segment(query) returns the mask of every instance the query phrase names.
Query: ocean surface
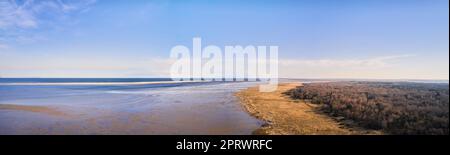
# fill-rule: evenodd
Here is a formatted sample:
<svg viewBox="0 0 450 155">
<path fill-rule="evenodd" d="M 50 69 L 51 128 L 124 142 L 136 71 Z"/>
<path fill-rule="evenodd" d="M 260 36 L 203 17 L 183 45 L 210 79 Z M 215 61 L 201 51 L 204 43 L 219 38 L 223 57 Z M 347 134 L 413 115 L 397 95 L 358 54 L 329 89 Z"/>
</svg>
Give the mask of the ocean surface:
<svg viewBox="0 0 450 155">
<path fill-rule="evenodd" d="M 62 79 L 40 78 L 0 78 L 0 134 L 250 134 L 264 123 L 248 115 L 233 94 L 238 91 L 258 84 L 258 82 L 177 82 L 162 78 L 145 79 L 125 78 L 66 78 Z"/>
</svg>

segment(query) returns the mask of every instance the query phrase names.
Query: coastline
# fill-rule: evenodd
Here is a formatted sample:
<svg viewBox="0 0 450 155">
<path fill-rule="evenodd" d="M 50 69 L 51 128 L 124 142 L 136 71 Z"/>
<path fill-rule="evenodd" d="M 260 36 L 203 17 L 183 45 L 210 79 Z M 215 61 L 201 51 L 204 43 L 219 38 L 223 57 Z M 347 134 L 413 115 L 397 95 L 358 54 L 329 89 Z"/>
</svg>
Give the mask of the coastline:
<svg viewBox="0 0 450 155">
<path fill-rule="evenodd" d="M 292 99 L 282 93 L 301 85 L 301 83 L 281 83 L 276 91 L 267 93 L 261 92 L 258 91 L 258 87 L 253 87 L 239 91 L 235 94 L 239 99 L 241 104 L 250 115 L 266 122 L 262 127 L 254 131 L 253 134 L 262 135 L 355 135 L 378 134 L 383 134 L 379 131 L 367 130 L 355 127 L 349 127 L 327 115 L 319 113 L 317 106 L 303 101 Z"/>
</svg>

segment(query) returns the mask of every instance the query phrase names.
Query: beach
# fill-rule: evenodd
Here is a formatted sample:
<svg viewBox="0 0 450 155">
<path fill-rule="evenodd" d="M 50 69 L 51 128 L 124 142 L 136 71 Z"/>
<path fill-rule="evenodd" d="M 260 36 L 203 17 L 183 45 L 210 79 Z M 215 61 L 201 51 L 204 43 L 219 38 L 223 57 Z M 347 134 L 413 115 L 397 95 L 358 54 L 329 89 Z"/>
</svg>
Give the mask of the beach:
<svg viewBox="0 0 450 155">
<path fill-rule="evenodd" d="M 307 103 L 307 102 L 299 100 L 294 100 L 282 93 L 299 86 L 303 85 L 299 82 L 290 82 L 288 83 L 283 83 L 279 84 L 278 89 L 274 92 L 259 92 L 258 87 L 251 87 L 234 94 L 240 98 L 241 103 L 248 113 L 257 118 L 265 121 L 267 123 L 253 132 L 253 134 L 272 135 L 348 135 L 381 134 L 379 131 L 367 130 L 356 127 L 351 127 L 347 126 L 333 118 L 321 113 L 318 109 L 316 105 Z"/>
<path fill-rule="evenodd" d="M 184 82 L 164 81 L 148 79 L 62 79 L 5 79 L 0 86 L 0 134 L 171 134 L 191 134 L 195 135 L 202 134 L 213 135 L 234 134 L 303 135 L 322 135 L 379 134 L 379 133 L 345 125 L 336 119 L 321 113 L 315 105 L 299 100 L 294 100 L 282 93 L 301 85 L 301 81 L 285 81 L 281 83 L 276 91 L 267 93 L 259 92 L 258 88 L 259 82 Z"/>
<path fill-rule="evenodd" d="M 0 134 L 29 134 L 50 135 L 69 134 L 73 135 L 86 134 L 115 134 L 126 135 L 130 134 L 163 135 L 197 135 L 201 134 L 212 135 L 248 135 L 261 126 L 264 122 L 249 115 L 239 103 L 238 98 L 233 95 L 240 90 L 256 85 L 256 83 L 248 82 L 181 82 L 163 81 L 147 79 L 26 79 L 4 79 L 0 87 Z"/>
</svg>

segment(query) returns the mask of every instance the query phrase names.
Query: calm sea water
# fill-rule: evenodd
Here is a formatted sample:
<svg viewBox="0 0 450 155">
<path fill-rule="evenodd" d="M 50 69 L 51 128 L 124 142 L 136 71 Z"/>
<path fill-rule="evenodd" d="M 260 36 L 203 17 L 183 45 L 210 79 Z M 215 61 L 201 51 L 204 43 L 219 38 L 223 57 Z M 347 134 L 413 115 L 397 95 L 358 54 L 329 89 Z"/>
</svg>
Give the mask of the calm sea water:
<svg viewBox="0 0 450 155">
<path fill-rule="evenodd" d="M 234 93 L 238 91 L 259 84 L 255 82 L 172 82 L 168 79 L 163 78 L 157 79 L 134 79 L 116 78 L 112 79 L 98 78 L 86 79 L 68 78 L 64 79 L 30 78 L 15 79 L 11 78 L 0 78 L 0 105 L 19 105 L 23 107 L 45 107 L 59 112 L 57 115 L 40 110 L 33 110 L 21 108 L 14 109 L 10 108 L 0 108 L 0 134 L 250 134 L 262 124 L 262 122 L 248 115 L 240 105 Z"/>
<path fill-rule="evenodd" d="M 64 83 L 62 82 L 68 83 L 73 82 L 71 83 L 84 82 L 90 82 L 88 83 L 95 82 L 141 82 L 162 81 L 173 81 L 169 78 L 0 78 L 0 83 Z"/>
</svg>

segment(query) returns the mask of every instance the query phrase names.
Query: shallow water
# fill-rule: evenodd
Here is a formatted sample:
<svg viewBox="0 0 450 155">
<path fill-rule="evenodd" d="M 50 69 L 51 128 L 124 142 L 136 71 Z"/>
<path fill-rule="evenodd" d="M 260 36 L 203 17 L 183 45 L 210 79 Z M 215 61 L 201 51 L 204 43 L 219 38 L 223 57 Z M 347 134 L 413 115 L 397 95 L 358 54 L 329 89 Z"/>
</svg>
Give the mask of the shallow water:
<svg viewBox="0 0 450 155">
<path fill-rule="evenodd" d="M 94 85 L 72 85 L 68 83 L 63 85 L 0 85 L 0 104 L 35 106 L 42 106 L 49 107 L 62 112 L 65 115 L 55 115 L 44 113 L 13 109 L 0 109 L 0 134 L 250 134 L 260 126 L 262 122 L 248 115 L 238 102 L 234 95 L 236 91 L 258 84 L 254 82 L 228 82 L 176 83 L 146 84 Z"/>
</svg>

